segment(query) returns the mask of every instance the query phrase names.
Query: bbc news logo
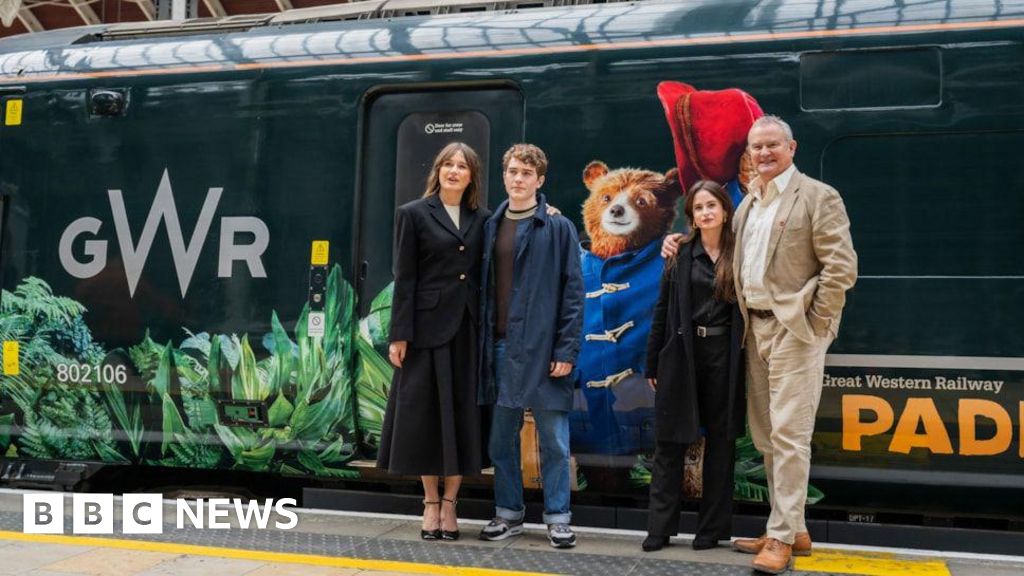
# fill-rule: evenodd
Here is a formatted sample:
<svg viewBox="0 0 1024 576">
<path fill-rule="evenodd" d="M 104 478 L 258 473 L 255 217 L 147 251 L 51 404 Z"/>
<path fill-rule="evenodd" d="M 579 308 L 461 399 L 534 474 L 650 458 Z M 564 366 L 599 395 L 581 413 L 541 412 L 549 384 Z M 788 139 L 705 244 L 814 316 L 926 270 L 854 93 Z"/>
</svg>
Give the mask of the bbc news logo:
<svg viewBox="0 0 1024 576">
<path fill-rule="evenodd" d="M 176 528 L 180 530 L 189 526 L 199 529 L 231 529 L 233 519 L 238 527 L 264 529 L 271 527 L 283 530 L 293 529 L 298 523 L 298 515 L 292 510 L 297 504 L 295 498 L 262 501 L 220 498 L 190 500 L 177 498 L 174 502 L 176 511 Z M 121 497 L 120 527 L 123 534 L 162 534 L 164 530 L 164 503 L 162 494 L 126 494 Z M 77 494 L 72 495 L 72 534 L 114 534 L 116 513 L 113 494 Z M 23 494 L 23 532 L 31 534 L 63 534 L 65 529 L 65 496 L 60 493 L 48 494 Z"/>
</svg>

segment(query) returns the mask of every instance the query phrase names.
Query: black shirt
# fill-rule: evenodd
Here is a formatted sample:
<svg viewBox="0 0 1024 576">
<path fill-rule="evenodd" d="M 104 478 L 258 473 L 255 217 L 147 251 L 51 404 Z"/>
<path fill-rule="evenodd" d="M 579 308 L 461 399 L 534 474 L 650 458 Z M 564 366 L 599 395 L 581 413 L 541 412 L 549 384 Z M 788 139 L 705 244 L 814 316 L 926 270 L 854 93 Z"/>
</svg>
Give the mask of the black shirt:
<svg viewBox="0 0 1024 576">
<path fill-rule="evenodd" d="M 721 326 L 730 324 L 731 316 L 730 305 L 715 298 L 715 265 L 705 250 L 698 235 L 693 241 L 691 276 L 691 291 L 694 323 L 703 326 Z"/>
</svg>

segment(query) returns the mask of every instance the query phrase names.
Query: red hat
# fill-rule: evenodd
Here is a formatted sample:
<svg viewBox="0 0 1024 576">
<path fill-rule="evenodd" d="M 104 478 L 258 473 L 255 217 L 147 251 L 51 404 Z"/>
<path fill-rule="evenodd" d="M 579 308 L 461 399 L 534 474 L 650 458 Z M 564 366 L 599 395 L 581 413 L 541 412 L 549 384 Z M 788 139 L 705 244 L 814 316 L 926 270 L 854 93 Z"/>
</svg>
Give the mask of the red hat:
<svg viewBox="0 0 1024 576">
<path fill-rule="evenodd" d="M 704 179 L 724 184 L 737 176 L 740 160 L 746 146 L 748 132 L 756 119 L 764 115 L 755 98 L 736 88 L 717 91 L 700 91 L 685 83 L 665 81 L 657 85 L 657 94 L 662 103 L 672 133 L 677 164 L 684 192 L 699 180 Z"/>
</svg>

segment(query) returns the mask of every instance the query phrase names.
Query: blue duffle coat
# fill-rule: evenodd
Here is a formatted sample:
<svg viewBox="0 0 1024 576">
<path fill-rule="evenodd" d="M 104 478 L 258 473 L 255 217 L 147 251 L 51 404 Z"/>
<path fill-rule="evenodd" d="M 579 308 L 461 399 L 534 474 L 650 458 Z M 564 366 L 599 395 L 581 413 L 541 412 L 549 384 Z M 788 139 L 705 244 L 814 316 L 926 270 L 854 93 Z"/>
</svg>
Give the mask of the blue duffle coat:
<svg viewBox="0 0 1024 576">
<path fill-rule="evenodd" d="M 661 237 L 640 248 L 604 259 L 592 254 L 585 245 L 581 249 L 585 294 L 583 338 L 577 374 L 579 386 L 586 400 L 588 426 L 590 439 L 602 445 L 590 448 L 601 453 L 628 453 L 642 448 L 624 437 L 616 413 L 616 388 L 622 380 L 639 378 L 643 373 L 652 311 L 657 301 L 664 260 L 660 255 Z"/>
</svg>

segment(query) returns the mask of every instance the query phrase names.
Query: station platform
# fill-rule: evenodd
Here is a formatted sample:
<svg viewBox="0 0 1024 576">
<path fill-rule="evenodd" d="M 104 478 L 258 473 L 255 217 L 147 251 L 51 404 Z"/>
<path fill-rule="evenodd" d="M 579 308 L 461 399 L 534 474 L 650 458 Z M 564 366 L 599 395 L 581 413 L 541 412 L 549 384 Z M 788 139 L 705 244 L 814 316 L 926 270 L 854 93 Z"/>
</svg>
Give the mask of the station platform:
<svg viewBox="0 0 1024 576">
<path fill-rule="evenodd" d="M 472 576 L 522 576 L 548 574 L 639 576 L 682 575 L 748 576 L 755 573 L 749 567 L 750 557 L 725 548 L 694 552 L 686 535 L 674 538 L 671 546 L 653 554 L 640 551 L 642 532 L 577 528 L 579 544 L 572 550 L 555 550 L 549 547 L 543 525 L 528 525 L 526 534 L 493 544 L 475 539 L 483 521 L 460 520 L 462 538 L 456 542 L 425 542 L 419 539 L 419 518 L 411 516 L 295 509 L 299 521 L 290 530 L 241 528 L 234 519 L 230 529 L 176 528 L 174 501 L 164 501 L 164 533 L 147 535 L 124 534 L 117 526 L 109 536 L 71 535 L 71 495 L 65 497 L 65 534 L 27 534 L 23 532 L 23 498 L 27 491 L 0 490 L 0 575 L 41 576 L 79 575 L 164 576 L 378 575 L 417 574 Z M 852 574 L 870 576 L 1018 576 L 1024 573 L 1024 556 L 1006 556 L 817 544 L 813 556 L 796 559 L 792 575 Z M 120 515 L 120 501 L 115 499 L 116 514 Z"/>
</svg>

